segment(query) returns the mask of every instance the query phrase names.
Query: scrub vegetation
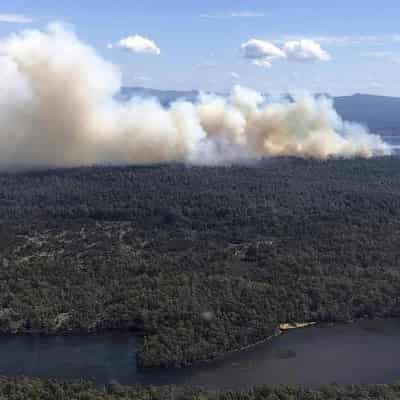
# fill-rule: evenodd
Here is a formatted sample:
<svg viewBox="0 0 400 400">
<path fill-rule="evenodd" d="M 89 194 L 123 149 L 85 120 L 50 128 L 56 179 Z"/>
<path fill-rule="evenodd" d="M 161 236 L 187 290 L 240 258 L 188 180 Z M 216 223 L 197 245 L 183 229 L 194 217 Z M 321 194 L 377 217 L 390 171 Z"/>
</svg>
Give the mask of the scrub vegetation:
<svg viewBox="0 0 400 400">
<path fill-rule="evenodd" d="M 360 318 L 379 318 L 400 316 L 400 271 L 399 267 L 400 229 L 400 158 L 385 158 L 319 161 L 288 158 L 267 160 L 251 166 L 217 167 L 195 167 L 176 164 L 138 167 L 97 167 L 0 174 L 0 331 L 4 333 L 38 332 L 50 334 L 101 331 L 115 329 L 130 330 L 143 339 L 137 360 L 141 368 L 184 366 L 203 360 L 208 360 L 255 343 L 275 334 L 279 325 L 285 323 L 350 321 Z"/>
</svg>

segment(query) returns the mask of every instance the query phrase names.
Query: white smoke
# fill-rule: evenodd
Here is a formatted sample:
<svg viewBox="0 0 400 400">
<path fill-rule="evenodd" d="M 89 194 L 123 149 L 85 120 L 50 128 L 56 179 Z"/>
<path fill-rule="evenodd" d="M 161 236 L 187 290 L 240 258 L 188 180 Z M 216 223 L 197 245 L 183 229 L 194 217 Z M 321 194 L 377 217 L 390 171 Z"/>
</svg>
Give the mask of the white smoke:
<svg viewBox="0 0 400 400">
<path fill-rule="evenodd" d="M 89 47 L 79 41 L 75 34 L 57 25 L 53 25 L 46 31 L 28 30 L 0 41 L 0 67 L 2 74 L 0 85 L 0 167 L 4 169 L 45 166 L 73 166 L 103 163 L 147 163 L 167 161 L 180 161 L 196 163 L 224 163 L 268 156 L 287 155 L 322 158 L 335 157 L 370 156 L 390 153 L 390 148 L 379 137 L 368 133 L 363 128 L 342 122 L 334 110 L 330 101 L 324 98 L 302 97 L 291 103 L 266 104 L 265 99 L 254 91 L 235 86 L 229 98 L 207 95 L 202 95 L 195 105 L 181 100 L 164 109 L 156 100 L 135 99 L 123 104 L 113 100 L 121 85 L 120 75 L 117 69 L 102 59 Z"/>
</svg>

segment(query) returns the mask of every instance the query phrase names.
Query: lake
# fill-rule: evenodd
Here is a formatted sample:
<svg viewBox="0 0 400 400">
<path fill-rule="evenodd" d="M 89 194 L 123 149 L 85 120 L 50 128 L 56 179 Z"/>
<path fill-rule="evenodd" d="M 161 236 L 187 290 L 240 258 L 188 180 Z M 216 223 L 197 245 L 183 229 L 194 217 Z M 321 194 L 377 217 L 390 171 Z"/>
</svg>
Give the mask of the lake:
<svg viewBox="0 0 400 400">
<path fill-rule="evenodd" d="M 213 363 L 192 368 L 155 371 L 144 373 L 137 370 L 135 363 L 136 340 L 130 334 L 120 333 L 109 333 L 90 336 L 0 336 L 0 375 L 12 376 L 23 375 L 38 377 L 66 379 L 90 379 L 101 385 L 114 380 L 126 385 L 142 384 L 149 385 L 178 384 L 189 384 L 211 389 L 240 389 L 256 385 L 295 384 L 310 386 L 333 383 L 355 384 L 391 383 L 400 379 L 400 320 L 393 319 L 382 321 L 361 321 L 354 324 L 325 327 L 319 326 L 290 331 L 263 344 Z"/>
</svg>

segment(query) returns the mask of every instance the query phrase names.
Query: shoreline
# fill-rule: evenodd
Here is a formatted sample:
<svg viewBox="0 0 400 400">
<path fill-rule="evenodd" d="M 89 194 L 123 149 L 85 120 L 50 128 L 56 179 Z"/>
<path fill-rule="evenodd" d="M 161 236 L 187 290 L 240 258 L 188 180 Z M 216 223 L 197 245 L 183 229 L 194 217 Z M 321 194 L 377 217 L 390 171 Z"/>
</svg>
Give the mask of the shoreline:
<svg viewBox="0 0 400 400">
<path fill-rule="evenodd" d="M 140 362 L 136 361 L 136 365 L 139 370 L 145 373 L 159 370 L 160 371 L 188 369 L 205 366 L 214 363 L 221 362 L 234 355 L 239 353 L 248 351 L 265 344 L 275 338 L 294 330 L 305 329 L 315 327 L 319 327 L 334 326 L 338 324 L 353 324 L 359 321 L 376 321 L 389 319 L 397 317 L 379 318 L 360 318 L 353 320 L 337 322 L 319 322 L 317 321 L 282 323 L 276 326 L 274 332 L 270 335 L 254 343 L 235 349 L 224 352 L 220 352 L 212 354 L 207 358 L 184 363 L 175 366 L 172 364 L 169 366 L 155 366 L 143 367 Z M 140 341 L 143 337 L 144 332 L 139 330 L 119 328 L 113 329 L 106 329 L 85 331 L 73 330 L 66 330 L 58 332 L 25 331 L 15 332 L 0 332 L 0 337 L 30 336 L 33 337 L 74 337 L 85 336 L 90 337 L 105 334 L 121 334 L 132 335 L 136 340 L 140 347 Z M 136 355 L 141 351 L 138 347 Z"/>
<path fill-rule="evenodd" d="M 148 372 L 160 370 L 182 369 L 199 367 L 208 365 L 214 362 L 220 362 L 229 357 L 239 353 L 247 351 L 264 344 L 277 337 L 291 330 L 300 329 L 317 325 L 317 322 L 303 323 L 288 323 L 277 325 L 275 328 L 274 333 L 254 343 L 235 349 L 224 352 L 215 353 L 206 359 L 201 359 L 190 362 L 184 363 L 178 366 L 156 366 L 145 367 L 141 366 L 140 362 L 136 361 L 136 365 L 138 369 L 144 372 Z M 34 330 L 28 331 L 6 332 L 0 332 L 0 337 L 16 337 L 20 336 L 43 337 L 74 337 L 85 336 L 90 337 L 103 334 L 111 334 L 115 333 L 120 334 L 131 334 L 139 341 L 142 339 L 144 332 L 139 330 L 118 328 L 116 329 L 108 329 L 84 331 L 74 330 L 63 330 L 58 332 L 44 331 L 38 331 Z M 140 348 L 136 351 L 139 352 Z"/>
<path fill-rule="evenodd" d="M 212 363 L 221 362 L 234 355 L 238 353 L 244 352 L 265 344 L 273 339 L 293 330 L 304 329 L 318 326 L 318 322 L 305 322 L 301 323 L 297 322 L 293 323 L 286 323 L 278 325 L 275 329 L 275 332 L 271 335 L 254 343 L 235 349 L 223 353 L 219 353 L 206 359 L 199 360 L 179 366 L 165 367 L 146 367 L 144 368 L 140 367 L 140 370 L 144 372 L 150 372 L 160 370 L 169 370 L 173 369 L 178 370 L 187 368 L 187 369 L 199 367 L 206 366 Z"/>
<path fill-rule="evenodd" d="M 284 332 L 290 331 L 292 330 L 305 328 L 314 326 L 318 325 L 318 322 L 313 321 L 311 322 L 300 322 L 288 323 L 284 323 L 279 325 L 279 329 Z"/>
</svg>

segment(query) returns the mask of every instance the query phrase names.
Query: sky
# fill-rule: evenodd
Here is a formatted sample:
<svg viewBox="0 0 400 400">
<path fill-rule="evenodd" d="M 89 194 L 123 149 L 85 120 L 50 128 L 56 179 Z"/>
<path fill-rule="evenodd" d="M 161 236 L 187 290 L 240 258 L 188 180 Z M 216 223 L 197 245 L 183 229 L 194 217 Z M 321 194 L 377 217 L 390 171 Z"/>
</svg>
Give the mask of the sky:
<svg viewBox="0 0 400 400">
<path fill-rule="evenodd" d="M 300 91 L 321 92 L 339 95 L 365 93 L 400 96 L 400 81 L 397 76 L 400 66 L 400 7 L 397 0 L 332 0 L 328 2 L 317 0 L 304 0 L 300 2 L 293 0 L 201 0 L 82 0 L 78 2 L 69 0 L 1 0 L 0 5 L 0 38 L 25 29 L 45 29 L 50 22 L 58 21 L 73 29 L 81 40 L 95 48 L 100 55 L 120 68 L 122 72 L 124 85 L 183 90 L 195 89 L 226 93 L 236 83 L 267 93 L 276 93 Z"/>
</svg>

